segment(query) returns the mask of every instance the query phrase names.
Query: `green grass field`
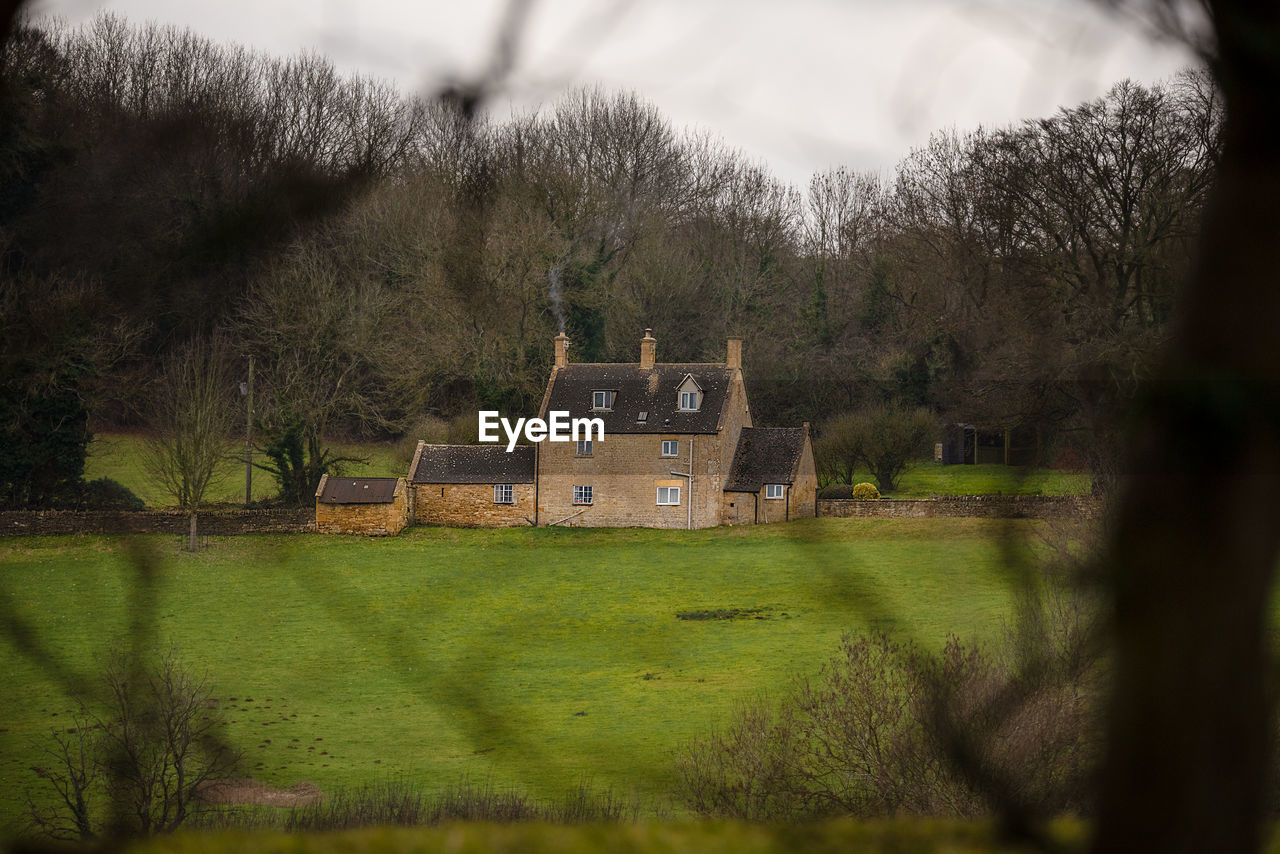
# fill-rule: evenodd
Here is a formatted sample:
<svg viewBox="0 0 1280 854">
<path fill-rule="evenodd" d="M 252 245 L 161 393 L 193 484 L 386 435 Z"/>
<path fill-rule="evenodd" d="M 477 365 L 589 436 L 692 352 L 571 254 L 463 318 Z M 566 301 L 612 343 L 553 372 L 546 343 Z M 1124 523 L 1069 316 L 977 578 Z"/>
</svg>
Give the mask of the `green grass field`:
<svg viewBox="0 0 1280 854">
<path fill-rule="evenodd" d="M 150 507 L 167 507 L 176 503 L 147 469 L 143 461 L 143 448 L 146 438 L 135 434 L 99 433 L 89 447 L 85 472 L 86 480 L 109 478 L 123 484 L 137 495 Z M 407 472 L 409 459 L 398 445 L 334 443 L 330 446 L 336 454 L 367 459 L 367 463 L 345 463 L 341 473 L 352 476 L 404 476 Z M 206 497 L 209 503 L 243 504 L 245 487 L 245 467 L 243 462 L 229 458 L 218 471 Z M 255 502 L 270 498 L 276 494 L 277 486 L 270 473 L 255 468 L 253 472 L 253 495 Z M 240 453 L 243 449 L 242 442 L 233 452 Z M 267 461 L 260 455 L 255 456 L 261 462 Z"/>
<path fill-rule="evenodd" d="M 949 465 L 931 461 L 914 463 L 900 478 L 897 490 L 882 496 L 894 498 L 926 498 L 932 495 L 973 495 L 994 494 L 1017 495 L 1064 495 L 1089 494 L 1091 490 L 1091 478 L 1088 473 L 1057 470 L 1014 467 L 994 464 L 970 465 Z M 871 473 L 861 472 L 854 476 L 853 483 L 864 482 L 876 483 Z"/>
<path fill-rule="evenodd" d="M 185 661 L 210 676 L 249 775 L 277 786 L 312 780 L 323 789 L 397 778 L 430 788 L 468 779 L 522 787 L 535 797 L 558 797 L 582 781 L 659 803 L 671 789 L 673 752 L 681 742 L 727 720 L 736 702 L 764 691 L 781 692 L 795 674 L 812 674 L 834 653 L 841 632 L 872 627 L 906 633 L 933 647 L 949 633 L 993 638 L 1011 612 L 1011 588 L 998 536 L 1007 526 L 984 520 L 815 520 L 759 528 L 723 528 L 693 532 L 616 529 L 411 530 L 394 540 L 312 535 L 214 538 L 202 553 L 183 553 L 176 537 L 139 538 L 161 566 L 151 607 L 155 646 L 176 645 Z M 75 672 L 92 674 L 107 652 L 128 639 L 133 570 L 124 538 L 81 536 L 0 540 L 0 588 L 14 616 L 33 627 L 50 660 Z M 42 664 L 6 645 L 0 651 L 6 687 L 0 698 L 0 835 L 14 828 L 39 745 L 52 727 L 66 727 L 73 706 Z M 677 613 L 762 609 L 742 620 L 679 620 Z"/>
</svg>

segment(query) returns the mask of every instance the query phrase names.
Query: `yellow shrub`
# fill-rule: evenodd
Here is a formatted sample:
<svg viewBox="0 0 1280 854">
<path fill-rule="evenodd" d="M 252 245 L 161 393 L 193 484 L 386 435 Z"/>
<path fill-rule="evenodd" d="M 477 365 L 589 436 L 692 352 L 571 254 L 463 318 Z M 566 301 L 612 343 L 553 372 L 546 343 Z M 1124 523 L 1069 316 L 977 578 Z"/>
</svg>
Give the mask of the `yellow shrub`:
<svg viewBox="0 0 1280 854">
<path fill-rule="evenodd" d="M 877 487 L 873 484 L 866 482 L 862 482 L 855 485 L 852 490 L 852 498 L 859 500 L 875 500 L 881 497 Z"/>
</svg>

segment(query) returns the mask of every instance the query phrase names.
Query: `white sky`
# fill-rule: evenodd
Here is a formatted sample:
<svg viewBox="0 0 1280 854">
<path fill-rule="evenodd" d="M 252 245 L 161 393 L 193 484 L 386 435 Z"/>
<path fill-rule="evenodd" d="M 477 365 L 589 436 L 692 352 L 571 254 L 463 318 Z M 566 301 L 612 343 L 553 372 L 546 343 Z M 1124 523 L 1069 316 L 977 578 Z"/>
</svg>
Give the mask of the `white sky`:
<svg viewBox="0 0 1280 854">
<path fill-rule="evenodd" d="M 1184 47 L 1150 40 L 1136 22 L 1115 18 L 1090 0 L 615 0 L 542 0 L 532 5 L 508 88 L 491 107 L 499 116 L 549 103 L 567 86 L 598 83 L 612 89 L 633 89 L 656 104 L 678 128 L 707 129 L 784 179 L 803 188 L 813 172 L 841 164 L 859 170 L 887 170 L 936 129 L 1004 125 L 1097 96 L 1125 76 L 1148 84 L 1166 78 L 1194 60 Z M 238 41 L 281 56 L 312 48 L 330 56 L 341 68 L 393 79 L 407 90 L 436 91 L 444 81 L 478 75 L 488 61 L 506 0 L 36 0 L 31 9 L 79 23 L 105 7 L 138 22 L 151 20 L 185 26 L 218 41 Z"/>
</svg>

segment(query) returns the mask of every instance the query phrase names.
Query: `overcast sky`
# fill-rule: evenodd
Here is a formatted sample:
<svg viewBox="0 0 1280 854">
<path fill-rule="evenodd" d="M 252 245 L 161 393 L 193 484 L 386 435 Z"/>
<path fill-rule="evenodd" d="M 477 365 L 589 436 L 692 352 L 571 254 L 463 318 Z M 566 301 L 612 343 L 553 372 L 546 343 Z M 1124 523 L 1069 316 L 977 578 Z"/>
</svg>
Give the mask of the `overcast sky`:
<svg viewBox="0 0 1280 854">
<path fill-rule="evenodd" d="M 1194 60 L 1184 47 L 1151 39 L 1138 22 L 1113 16 L 1087 0 L 715 0 L 541 0 L 530 7 L 509 85 L 491 106 L 498 117 L 550 103 L 568 86 L 597 83 L 609 88 L 635 90 L 658 105 L 677 127 L 706 129 L 795 185 L 805 186 L 812 172 L 843 164 L 855 169 L 887 170 L 936 129 L 1005 125 L 1103 94 L 1112 83 L 1127 77 L 1147 84 L 1167 78 Z M 32 9 L 79 23 L 105 7 L 138 22 L 149 20 L 185 26 L 219 41 L 238 41 L 281 56 L 312 48 L 330 56 L 341 67 L 395 80 L 405 89 L 436 92 L 448 79 L 476 76 L 488 62 L 507 0 L 37 0 Z"/>
</svg>

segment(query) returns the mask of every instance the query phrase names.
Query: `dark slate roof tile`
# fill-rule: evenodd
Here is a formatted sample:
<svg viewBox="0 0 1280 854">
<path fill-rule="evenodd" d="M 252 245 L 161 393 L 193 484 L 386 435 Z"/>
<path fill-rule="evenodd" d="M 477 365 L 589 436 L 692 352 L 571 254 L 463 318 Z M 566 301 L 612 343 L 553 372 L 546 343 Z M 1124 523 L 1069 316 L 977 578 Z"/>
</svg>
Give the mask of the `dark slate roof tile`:
<svg viewBox="0 0 1280 854">
<path fill-rule="evenodd" d="M 517 446 L 508 454 L 505 445 L 423 445 L 416 470 L 410 475 L 413 483 L 451 484 L 534 483 L 535 447 L 526 445 Z"/>
<path fill-rule="evenodd" d="M 758 492 L 765 484 L 774 483 L 789 484 L 793 483 L 804 448 L 806 433 L 805 428 L 744 428 L 741 433 L 724 492 Z"/>
<path fill-rule="evenodd" d="M 330 477 L 326 481 L 319 499 L 320 503 L 333 504 L 387 504 L 393 502 L 398 478 L 377 477 L 367 478 Z"/>
<path fill-rule="evenodd" d="M 543 419 L 551 411 L 568 411 L 571 418 L 602 418 L 606 434 L 648 433 L 711 434 L 717 432 L 729 394 L 733 370 L 722 364 L 659 364 L 651 369 L 642 369 L 636 364 L 571 364 L 556 371 Z M 691 376 L 704 394 L 699 410 L 692 412 L 680 411 L 678 389 L 687 376 Z M 606 411 L 592 411 L 592 392 L 598 390 L 616 391 L 612 408 Z M 647 418 L 640 420 L 640 413 L 647 413 Z"/>
</svg>

